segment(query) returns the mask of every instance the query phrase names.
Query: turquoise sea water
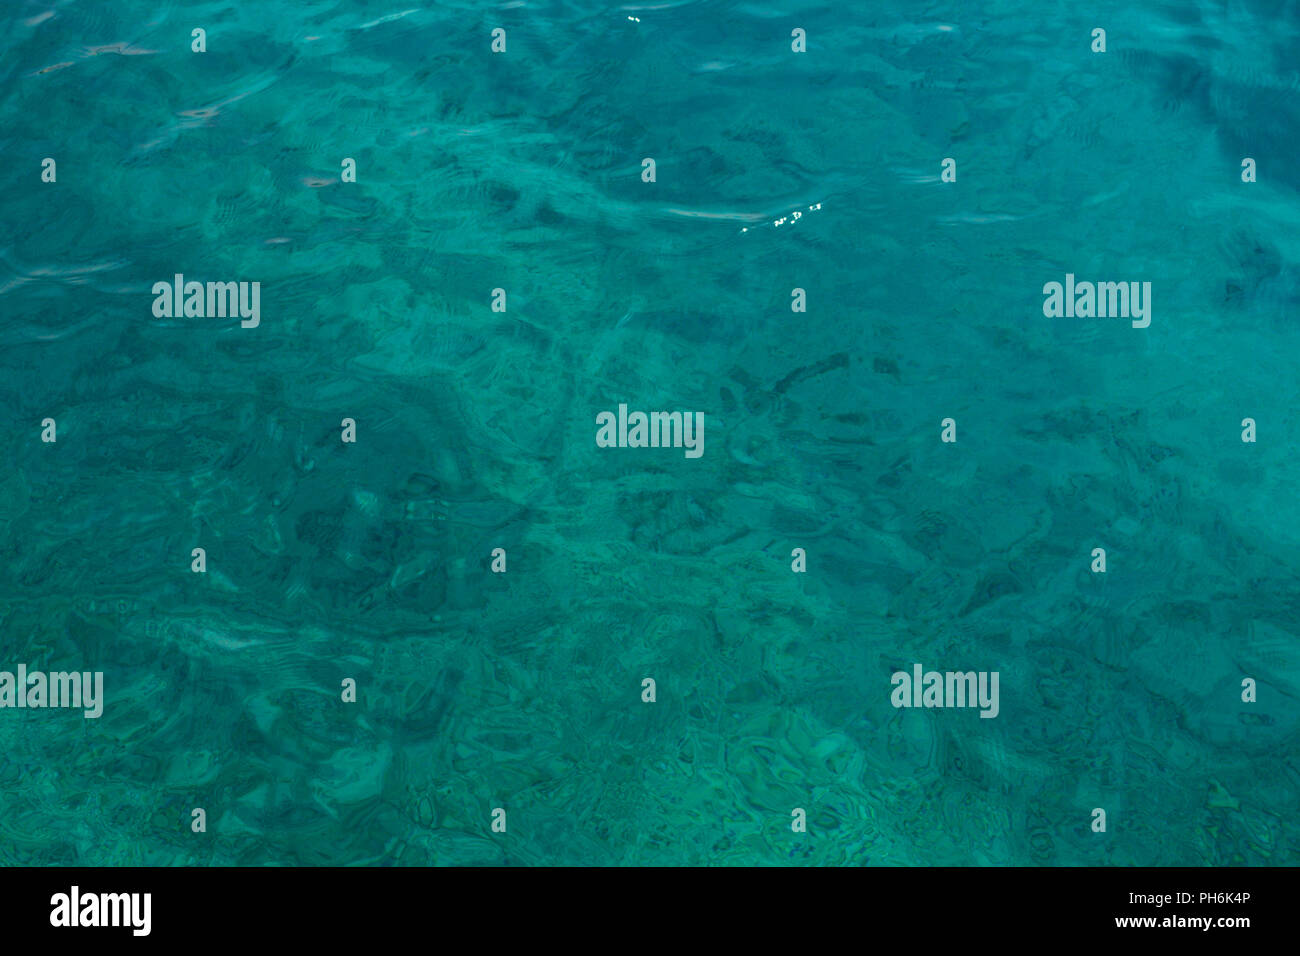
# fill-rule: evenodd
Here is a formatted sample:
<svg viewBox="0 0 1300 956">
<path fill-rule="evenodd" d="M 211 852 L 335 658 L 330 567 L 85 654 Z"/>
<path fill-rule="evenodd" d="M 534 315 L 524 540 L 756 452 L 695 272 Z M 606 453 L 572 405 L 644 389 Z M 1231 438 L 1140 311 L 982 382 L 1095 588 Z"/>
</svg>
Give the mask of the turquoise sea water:
<svg viewBox="0 0 1300 956">
<path fill-rule="evenodd" d="M 1293 2 L 744 3 L 177 3 L 13 1 L 0 6 L 0 449 L 0 669 L 104 671 L 105 712 L 0 709 L 0 861 L 10 864 L 1292 865 L 1300 861 L 1298 351 L 1300 347 L 1300 8 Z M 596 414 L 618 407 L 704 412 L 706 453 L 596 447 Z M 1042 286 L 1065 277 L 1152 282 L 1152 321 L 1044 317 Z M 912 668 L 1000 672 L 1000 711 L 893 708 L 890 676 Z M 261 321 L 154 316 L 152 285 L 174 277 L 261 283 Z M 791 549 L 807 549 L 807 574 L 791 573 Z M 1090 573 L 1094 547 L 1107 549 L 1107 573 Z M 939 181 L 943 158 L 957 159 L 957 182 Z M 807 810 L 808 833 L 791 832 L 792 809 Z"/>
</svg>

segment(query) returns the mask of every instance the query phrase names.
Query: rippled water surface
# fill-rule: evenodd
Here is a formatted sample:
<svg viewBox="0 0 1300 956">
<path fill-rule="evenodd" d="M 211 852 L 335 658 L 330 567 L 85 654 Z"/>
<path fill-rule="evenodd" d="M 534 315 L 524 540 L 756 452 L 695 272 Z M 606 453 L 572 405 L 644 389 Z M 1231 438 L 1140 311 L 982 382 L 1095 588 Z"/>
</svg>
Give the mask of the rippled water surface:
<svg viewBox="0 0 1300 956">
<path fill-rule="evenodd" d="M 1300 589 L 1299 431 L 1300 11 L 1293 2 L 1045 3 L 665 3 L 61 2 L 13 0 L 0 7 L 0 449 L 0 669 L 103 670 L 107 702 L 98 721 L 64 710 L 0 710 L 0 862 L 40 864 L 1296 864 L 1300 847 Z M 705 454 L 595 447 L 595 414 L 619 406 L 704 412 Z M 912 667 L 1000 672 L 1001 713 L 892 708 L 890 674 Z M 1044 317 L 1042 286 L 1065 277 L 1152 282 L 1152 322 Z M 261 321 L 154 316 L 152 284 L 186 279 L 261 282 Z M 1092 548 L 1107 549 L 1107 573 L 1089 573 Z M 807 549 L 808 573 L 790 573 L 794 547 Z M 958 160 L 956 183 L 939 181 L 944 157 Z M 1242 678 L 1258 681 L 1258 702 L 1241 702 Z M 1108 811 L 1107 833 L 1090 832 L 1093 808 Z M 507 550 L 508 573 L 489 571 L 495 547 Z M 795 807 L 807 809 L 808 833 L 790 832 Z M 194 547 L 206 549 L 208 573 L 190 572 Z M 1241 182 L 1242 158 L 1257 161 L 1258 183 Z M 1107 53 L 1090 51 L 1093 28 L 1107 29 Z"/>
</svg>

